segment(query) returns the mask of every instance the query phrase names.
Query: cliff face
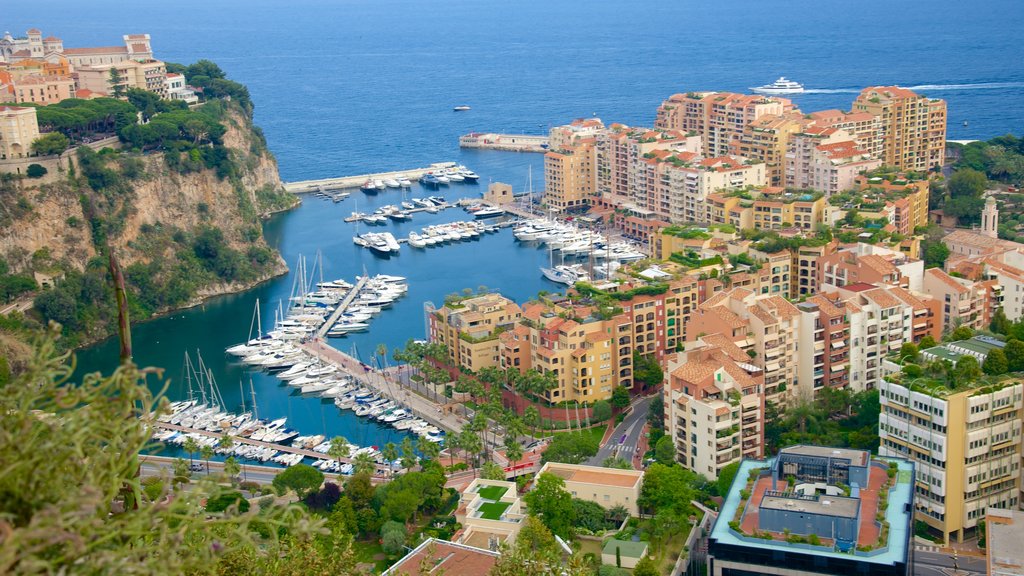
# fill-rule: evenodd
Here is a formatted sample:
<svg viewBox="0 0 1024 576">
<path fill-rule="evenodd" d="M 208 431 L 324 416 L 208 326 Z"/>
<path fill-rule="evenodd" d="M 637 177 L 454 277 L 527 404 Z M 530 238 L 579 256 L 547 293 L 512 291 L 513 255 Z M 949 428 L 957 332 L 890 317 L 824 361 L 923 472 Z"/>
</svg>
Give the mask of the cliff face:
<svg viewBox="0 0 1024 576">
<path fill-rule="evenodd" d="M 46 291 L 34 301 L 39 321 L 56 320 L 64 326 L 68 346 L 78 345 L 110 334 L 115 316 L 105 265 L 105 254 L 110 251 L 117 255 L 126 275 L 133 320 L 189 305 L 211 295 L 242 290 L 288 270 L 279 254 L 264 242 L 260 220 L 268 215 L 295 206 L 299 200 L 282 189 L 274 157 L 268 152 L 263 136 L 240 107 L 230 102 L 214 101 L 203 106 L 201 119 L 217 129 L 215 136 L 204 139 L 205 129 L 192 123 L 173 142 L 150 152 L 81 149 L 51 166 L 50 183 L 0 176 L 0 265 L 0 272 L 30 277 L 33 271 L 64 278 L 55 290 Z"/>
<path fill-rule="evenodd" d="M 0 208 L 0 256 L 16 271 L 32 266 L 32 255 L 47 251 L 49 259 L 83 270 L 89 260 L 100 252 L 90 221 L 95 217 L 116 222 L 105 239 L 116 252 L 124 266 L 159 257 L 140 245 L 141 237 L 152 233 L 154 227 L 173 226 L 189 233 L 207 225 L 220 229 L 228 243 L 236 248 L 249 245 L 266 246 L 261 233 L 255 241 L 250 241 L 261 217 L 290 207 L 297 202 L 283 191 L 275 159 L 266 149 L 262 136 L 240 109 L 228 107 L 222 121 L 227 129 L 222 144 L 228 149 L 238 168 L 236 177 L 220 179 L 212 168 L 184 174 L 168 169 L 162 154 L 119 153 L 119 162 L 141 162 L 141 176 L 131 180 L 124 197 L 92 189 L 89 185 L 64 178 L 52 184 L 35 185 L 28 179 L 0 186 L 0 197 L 5 208 Z M 69 174 L 81 173 L 80 162 L 73 156 L 70 163 L 65 161 L 62 167 Z"/>
</svg>

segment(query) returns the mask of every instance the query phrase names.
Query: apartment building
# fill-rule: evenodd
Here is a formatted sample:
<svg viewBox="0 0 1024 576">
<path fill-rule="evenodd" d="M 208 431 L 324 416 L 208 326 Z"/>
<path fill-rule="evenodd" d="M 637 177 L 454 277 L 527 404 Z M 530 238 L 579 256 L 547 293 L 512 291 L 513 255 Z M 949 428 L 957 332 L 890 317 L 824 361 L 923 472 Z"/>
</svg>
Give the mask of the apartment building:
<svg viewBox="0 0 1024 576">
<path fill-rule="evenodd" d="M 613 124 L 607 129 L 598 131 L 596 138 L 596 187 L 599 194 L 614 203 L 635 202 L 638 196 L 645 205 L 647 192 L 643 184 L 637 181 L 643 174 L 638 174 L 639 162 L 646 155 L 659 150 L 669 150 L 675 152 L 699 152 L 700 138 L 694 135 L 687 135 L 681 132 L 631 127 L 620 124 Z"/>
<path fill-rule="evenodd" d="M 883 163 L 861 147 L 848 133 L 834 128 L 823 128 L 813 127 L 790 138 L 786 156 L 785 185 L 794 188 L 819 190 L 830 196 L 853 187 L 857 176 L 865 171 L 877 168 Z"/>
<path fill-rule="evenodd" d="M 780 115 L 763 115 L 744 127 L 743 137 L 733 142 L 733 154 L 761 161 L 766 167 L 768 185 L 773 186 L 787 186 L 787 149 L 792 136 L 808 128 L 814 122 L 798 111 L 793 111 Z"/>
<path fill-rule="evenodd" d="M 823 388 L 846 388 L 851 386 L 851 313 L 859 312 L 858 307 L 849 305 L 835 294 L 817 294 L 796 305 L 800 313 L 798 345 L 800 353 L 797 359 L 798 370 L 797 385 L 799 395 L 809 400 Z"/>
<path fill-rule="evenodd" d="M 32 103 L 40 105 L 46 105 L 55 104 L 63 100 L 75 97 L 75 81 L 71 76 L 50 75 L 46 76 L 38 75 L 24 75 L 10 83 L 9 96 L 10 101 L 21 103 Z M 4 99 L 0 93 L 0 100 Z"/>
<path fill-rule="evenodd" d="M 965 326 L 977 331 L 985 327 L 992 307 L 987 286 L 982 283 L 952 276 L 940 269 L 932 268 L 924 271 L 923 282 L 923 292 L 935 298 L 943 303 L 942 325 L 944 331 L 952 330 L 960 326 Z"/>
<path fill-rule="evenodd" d="M 748 125 L 767 115 L 780 116 L 795 109 L 793 103 L 784 98 L 723 92 L 691 92 L 683 94 L 674 94 L 659 106 L 654 127 L 669 130 L 673 130 L 700 135 L 702 142 L 702 153 L 708 157 L 724 156 L 733 153 L 733 142 L 741 140 Z"/>
<path fill-rule="evenodd" d="M 953 540 L 961 542 L 975 532 L 988 507 L 1017 508 L 1020 502 L 1021 430 L 1024 405 L 1024 385 L 1008 380 L 995 385 L 969 385 L 951 389 L 947 386 L 901 383 L 896 376 L 890 376 L 880 387 L 881 414 L 879 423 L 880 455 L 903 457 L 915 463 L 916 519 L 924 522 L 942 536 L 947 544 Z"/>
<path fill-rule="evenodd" d="M 818 287 L 841 287 L 856 283 L 877 284 L 887 284 L 904 287 L 916 291 L 923 291 L 922 277 L 924 272 L 924 265 L 922 260 L 910 257 L 902 252 L 871 244 L 860 243 L 844 247 L 818 260 Z"/>
<path fill-rule="evenodd" d="M 673 223 L 705 222 L 707 217 L 706 198 L 713 192 L 744 189 L 764 186 L 766 181 L 765 164 L 734 156 L 703 158 L 693 152 L 655 154 L 638 162 L 636 200 L 638 204 L 645 206 L 658 217 Z"/>
<path fill-rule="evenodd" d="M 834 253 L 839 245 L 836 241 L 819 245 L 801 245 L 792 253 L 794 274 L 792 274 L 793 284 L 790 294 L 795 298 L 817 293 L 819 289 L 818 261 Z"/>
<path fill-rule="evenodd" d="M 544 201 L 549 208 L 561 212 L 585 210 L 589 206 L 596 187 L 596 151 L 595 140 L 576 140 L 573 144 L 566 144 L 558 149 L 547 152 L 544 159 L 545 190 Z"/>
<path fill-rule="evenodd" d="M 7 159 L 24 158 L 31 155 L 31 143 L 39 137 L 36 108 L 32 107 L 0 106 L 0 159 Z"/>
<path fill-rule="evenodd" d="M 866 87 L 853 102 L 853 112 L 865 112 L 878 118 L 878 129 L 882 145 L 881 160 L 886 165 L 907 171 L 926 172 L 944 164 L 947 115 L 945 100 L 924 98 L 910 90 L 894 86 Z"/>
<path fill-rule="evenodd" d="M 428 314 L 428 330 L 430 341 L 446 345 L 451 365 L 477 371 L 485 367 L 495 367 L 501 364 L 498 335 L 503 331 L 513 326 L 521 318 L 521 308 L 514 302 L 498 294 L 488 294 L 481 296 L 450 302 Z"/>
<path fill-rule="evenodd" d="M 710 224 L 728 224 L 739 230 L 751 229 L 764 230 L 780 230 L 786 228 L 797 228 L 809 232 L 818 230 L 824 223 L 828 206 L 822 194 L 794 193 L 779 187 L 765 187 L 758 189 L 709 194 L 706 199 L 706 209 L 704 221 Z"/>
<path fill-rule="evenodd" d="M 749 356 L 723 333 L 699 337 L 688 344 L 685 351 L 669 359 L 664 391 L 665 405 L 665 431 L 675 444 L 677 461 L 687 468 L 710 479 L 716 479 L 724 467 L 743 458 L 763 458 L 764 446 L 765 395 L 763 370 L 751 364 Z"/>
<path fill-rule="evenodd" d="M 733 288 L 714 295 L 699 305 L 690 320 L 686 338 L 691 341 L 706 335 L 722 334 L 749 355 L 751 364 L 764 370 L 765 395 L 768 400 L 783 404 L 794 392 L 798 372 L 797 353 L 800 313 L 798 308 L 781 296 L 757 295 L 745 288 Z"/>
<path fill-rule="evenodd" d="M 839 110 L 832 109 L 814 112 L 809 114 L 815 125 L 824 128 L 833 128 L 844 131 L 855 140 L 859 148 L 869 153 L 872 157 L 880 158 L 882 153 L 882 142 L 879 130 L 879 118 L 867 112 L 843 112 Z"/>
</svg>

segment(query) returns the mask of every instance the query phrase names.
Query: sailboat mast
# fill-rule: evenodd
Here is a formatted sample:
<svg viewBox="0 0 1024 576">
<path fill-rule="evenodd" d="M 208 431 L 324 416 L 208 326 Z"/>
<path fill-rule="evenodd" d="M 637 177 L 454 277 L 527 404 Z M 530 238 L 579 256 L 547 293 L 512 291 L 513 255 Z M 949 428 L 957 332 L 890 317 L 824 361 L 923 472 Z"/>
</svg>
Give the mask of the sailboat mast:
<svg viewBox="0 0 1024 576">
<path fill-rule="evenodd" d="M 252 379 L 250 377 L 250 387 L 252 404 L 254 420 L 259 420 L 258 411 L 258 407 L 256 401 L 256 397 L 253 385 Z"/>
<path fill-rule="evenodd" d="M 246 412 L 245 405 L 245 398 L 243 385 L 241 379 L 239 381 L 240 390 L 241 408 L 242 413 Z"/>
</svg>

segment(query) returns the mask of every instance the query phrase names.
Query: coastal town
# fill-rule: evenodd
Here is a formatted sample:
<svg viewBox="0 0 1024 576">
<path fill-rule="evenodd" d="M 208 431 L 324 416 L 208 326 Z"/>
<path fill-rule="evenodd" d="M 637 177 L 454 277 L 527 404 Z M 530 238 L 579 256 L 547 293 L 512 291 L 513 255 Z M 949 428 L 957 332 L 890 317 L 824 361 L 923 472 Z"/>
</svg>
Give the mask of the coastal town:
<svg viewBox="0 0 1024 576">
<path fill-rule="evenodd" d="M 372 207 L 332 217 L 372 259 L 413 252 L 437 268 L 422 278 L 379 274 L 327 281 L 300 261 L 287 281 L 293 288 L 265 330 L 258 298 L 249 333 L 224 346 L 224 364 L 268 379 L 335 416 L 373 424 L 368 438 L 303 431 L 293 417 L 260 416 L 253 381 L 239 382 L 241 409 L 224 402 L 208 357 L 194 367 L 186 349 L 188 395 L 129 412 L 140 436 L 140 501 L 202 503 L 196 526 L 239 517 L 270 525 L 296 508 L 325 523 L 318 553 L 348 569 L 392 576 L 425 574 L 720 575 L 767 574 L 1018 574 L 1024 563 L 1021 465 L 1024 460 L 1024 242 L 1020 169 L 992 157 L 1022 158 L 1024 143 L 1010 135 L 985 144 L 948 141 L 946 101 L 897 85 L 863 87 L 844 109 L 802 111 L 788 94 L 693 91 L 671 94 L 649 113 L 651 126 L 608 125 L 594 115 L 552 127 L 546 136 L 469 134 L 462 146 L 543 154 L 543 190 L 518 193 L 498 181 L 477 193 L 473 170 L 441 162 L 411 176 L 350 199 L 319 184 L 268 185 L 252 198 L 269 203 L 260 216 L 245 193 L 244 167 L 259 161 L 238 156 L 234 107 L 251 116 L 248 92 L 208 60 L 187 66 L 157 60 L 149 34 L 125 34 L 115 46 L 72 48 L 36 29 L 0 38 L 0 173 L 5 187 L 4 238 L 12 247 L 29 235 L 38 250 L 0 257 L 2 336 L 55 329 L 100 313 L 53 305 L 69 278 L 108 267 L 118 308 L 159 315 L 199 300 L 200 288 L 173 301 L 160 281 L 161 261 L 184 247 L 182 278 L 201 268 L 217 284 L 267 282 L 235 271 L 282 259 L 261 244 L 260 217 L 288 210 L 296 194 L 311 193 Z M 229 181 L 247 225 L 240 233 L 216 233 L 208 193 L 196 206 L 196 232 L 177 229 L 118 278 L 115 254 L 153 245 L 164 222 L 146 221 L 147 233 L 100 248 L 124 228 L 98 218 L 103 206 L 77 190 L 127 196 L 125 181 L 152 179 L 155 165 L 178 176 L 208 172 L 208 181 Z M 443 272 L 446 251 L 425 251 L 434 244 L 483 245 L 483 232 L 505 240 L 506 250 L 542 250 L 550 265 L 513 274 L 547 279 L 546 289 L 517 302 L 508 286 L 475 286 L 475 278 L 444 278 L 453 291 L 422 300 L 422 327 L 400 348 L 381 345 L 366 358 L 345 337 L 375 332 L 410 287 Z M 20 237 L 16 222 L 56 190 L 70 197 L 66 236 L 85 225 L 97 246 L 84 267 L 59 263 L 40 230 Z M 357 234 L 360 223 L 397 227 L 413 216 L 431 224 L 399 241 L 390 232 Z M 13 354 L 0 365 L 0 391 L 17 378 Z M 437 220 L 458 205 L 474 218 L 469 222 Z M 268 538 L 251 553 L 288 555 Z M 255 154 L 267 148 L 261 134 L 240 147 Z M 471 182 L 449 185 L 445 170 L 472 175 Z M 139 503 L 118 494 L 118 515 Z M 373 179 L 350 175 L 334 179 L 358 186 Z M 20 422 L 45 422 L 49 405 Z M 368 237 L 389 239 L 381 255 Z M 404 440 L 378 441 L 386 428 Z"/>
</svg>

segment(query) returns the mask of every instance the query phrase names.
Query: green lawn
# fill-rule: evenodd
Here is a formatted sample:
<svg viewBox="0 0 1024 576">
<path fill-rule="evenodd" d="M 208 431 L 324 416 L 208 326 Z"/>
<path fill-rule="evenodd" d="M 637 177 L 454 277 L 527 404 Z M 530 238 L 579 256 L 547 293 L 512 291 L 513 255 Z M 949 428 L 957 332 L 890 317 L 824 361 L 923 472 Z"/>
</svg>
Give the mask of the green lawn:
<svg viewBox="0 0 1024 576">
<path fill-rule="evenodd" d="M 552 436 L 558 436 L 572 434 L 580 434 L 592 436 L 599 444 L 602 439 L 606 430 L 606 426 L 598 426 L 591 428 L 586 428 L 581 431 L 576 430 L 555 432 Z"/>
<path fill-rule="evenodd" d="M 478 489 L 478 494 L 485 499 L 490 500 L 497 501 L 507 492 L 507 488 L 502 486 L 485 486 Z"/>
<path fill-rule="evenodd" d="M 376 569 L 382 571 L 388 567 L 390 563 L 383 551 L 381 544 L 374 540 L 370 541 L 354 540 L 352 547 L 357 563 L 373 564 Z"/>
<path fill-rule="evenodd" d="M 512 504 L 505 502 L 489 502 L 481 505 L 479 508 L 482 518 L 490 520 L 499 520 L 501 516 Z"/>
</svg>

